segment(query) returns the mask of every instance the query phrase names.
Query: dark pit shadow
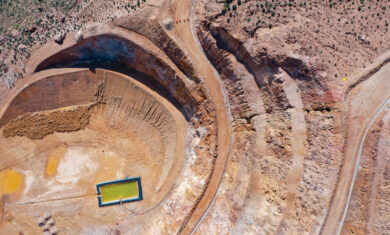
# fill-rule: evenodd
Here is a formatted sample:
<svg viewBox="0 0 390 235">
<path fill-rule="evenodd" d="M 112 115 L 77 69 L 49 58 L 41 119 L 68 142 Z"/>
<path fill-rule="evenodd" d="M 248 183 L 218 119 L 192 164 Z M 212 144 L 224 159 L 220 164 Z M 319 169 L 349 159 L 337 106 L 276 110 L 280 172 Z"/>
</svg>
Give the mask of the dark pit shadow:
<svg viewBox="0 0 390 235">
<path fill-rule="evenodd" d="M 120 37 L 111 35 L 100 35 L 84 40 L 79 43 L 56 54 L 48 58 L 38 65 L 34 72 L 57 68 L 87 68 L 94 73 L 96 69 L 104 69 L 124 74 L 131 77 L 147 86 L 174 105 L 183 115 L 187 121 L 189 121 L 193 112 L 187 108 L 184 108 L 182 104 L 156 79 L 148 75 L 137 70 L 136 66 L 133 68 L 128 65 L 132 66 L 141 59 L 153 61 L 161 68 L 168 65 L 166 65 L 145 50 L 139 48 L 139 46 L 130 41 Z M 176 76 L 172 73 L 167 73 L 171 76 Z M 188 104 L 192 109 L 194 104 Z M 141 51 L 141 58 L 138 57 Z M 168 67 L 167 71 L 172 71 Z"/>
</svg>

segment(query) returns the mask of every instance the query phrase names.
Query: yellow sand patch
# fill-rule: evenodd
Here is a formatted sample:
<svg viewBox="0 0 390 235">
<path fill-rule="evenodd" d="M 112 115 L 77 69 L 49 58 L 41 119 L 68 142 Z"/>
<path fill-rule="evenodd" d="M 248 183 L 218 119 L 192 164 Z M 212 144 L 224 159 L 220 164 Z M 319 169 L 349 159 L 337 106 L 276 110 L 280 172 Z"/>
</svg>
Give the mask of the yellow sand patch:
<svg viewBox="0 0 390 235">
<path fill-rule="evenodd" d="M 48 160 L 46 168 L 46 173 L 48 176 L 52 176 L 56 174 L 59 161 L 57 157 L 50 156 L 48 159 Z"/>
<path fill-rule="evenodd" d="M 11 170 L 5 170 L 1 172 L 0 173 L 0 185 L 1 183 L 0 191 L 0 195 L 3 194 L 9 194 L 13 193 L 18 190 L 21 185 L 22 179 L 21 175 L 17 171 Z"/>
<path fill-rule="evenodd" d="M 67 148 L 61 146 L 57 148 L 50 152 L 47 162 L 46 167 L 46 175 L 49 176 L 53 176 L 57 174 L 57 170 L 60 160 L 65 154 L 67 152 Z"/>
</svg>

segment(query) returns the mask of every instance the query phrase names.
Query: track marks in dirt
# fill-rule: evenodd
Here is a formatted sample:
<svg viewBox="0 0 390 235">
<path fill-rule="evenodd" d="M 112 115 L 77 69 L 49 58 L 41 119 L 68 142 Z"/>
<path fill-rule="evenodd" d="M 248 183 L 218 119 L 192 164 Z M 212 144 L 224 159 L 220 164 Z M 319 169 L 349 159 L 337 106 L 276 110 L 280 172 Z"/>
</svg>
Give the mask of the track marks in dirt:
<svg viewBox="0 0 390 235">
<path fill-rule="evenodd" d="M 278 230 L 279 232 L 283 231 L 283 225 L 286 225 L 286 220 L 293 220 L 296 209 L 297 192 L 299 188 L 299 184 L 304 170 L 304 157 L 306 153 L 306 129 L 305 114 L 303 111 L 303 106 L 298 86 L 290 76 L 285 71 L 281 70 L 280 71 L 278 78 L 283 80 L 282 86 L 291 107 L 291 108 L 287 110 L 291 117 L 291 137 L 292 163 L 289 170 L 288 170 L 286 183 L 287 185 L 287 198 L 283 219 L 280 224 Z M 287 232 L 292 230 L 288 230 Z"/>
</svg>

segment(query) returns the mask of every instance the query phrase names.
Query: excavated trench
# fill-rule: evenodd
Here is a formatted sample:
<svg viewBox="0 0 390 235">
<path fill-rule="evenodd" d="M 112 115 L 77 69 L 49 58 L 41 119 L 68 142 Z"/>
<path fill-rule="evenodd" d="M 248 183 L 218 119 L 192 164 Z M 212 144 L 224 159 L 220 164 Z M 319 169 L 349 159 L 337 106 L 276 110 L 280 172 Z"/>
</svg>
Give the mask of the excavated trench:
<svg viewBox="0 0 390 235">
<path fill-rule="evenodd" d="M 182 205 L 188 211 L 197 203 L 206 183 L 204 180 L 187 182 L 195 172 L 200 180 L 207 177 L 212 169 L 212 161 L 193 162 L 197 155 L 208 157 L 213 152 L 208 149 L 194 151 L 194 145 L 207 141 L 202 139 L 204 134 L 195 131 L 197 119 L 193 118 L 204 102 L 193 81 L 186 78 L 182 73 L 153 52 L 117 35 L 103 34 L 88 37 L 44 59 L 36 67 L 32 76 L 1 101 L 0 118 L 0 152 L 2 211 L 2 232 L 31 231 L 39 233 L 40 229 L 35 220 L 46 212 L 52 213 L 62 231 L 83 232 L 103 231 L 110 232 L 114 224 L 128 231 L 146 231 L 149 222 L 173 211 L 163 205 L 174 199 L 179 211 Z M 96 195 L 96 183 L 121 179 L 128 177 L 141 177 L 144 200 L 139 202 L 99 209 Z M 183 195 L 179 190 L 186 190 L 190 195 L 181 202 L 174 198 Z M 207 124 L 203 124 L 203 133 L 207 130 Z M 199 120 L 208 117 L 207 113 Z M 204 171 L 200 172 L 199 165 Z"/>
</svg>

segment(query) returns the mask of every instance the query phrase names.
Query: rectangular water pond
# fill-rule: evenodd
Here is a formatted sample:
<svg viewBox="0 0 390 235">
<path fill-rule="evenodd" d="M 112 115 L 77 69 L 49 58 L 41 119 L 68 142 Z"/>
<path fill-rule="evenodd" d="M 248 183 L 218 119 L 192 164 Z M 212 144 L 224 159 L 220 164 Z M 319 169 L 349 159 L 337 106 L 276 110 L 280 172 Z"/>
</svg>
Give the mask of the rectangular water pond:
<svg viewBox="0 0 390 235">
<path fill-rule="evenodd" d="M 141 200 L 143 199 L 142 194 L 142 190 L 140 177 L 135 177 L 133 178 L 127 178 L 122 180 L 112 181 L 97 184 L 97 188 L 98 200 L 100 207 L 109 205 L 120 204 L 120 200 L 123 203 Z"/>
</svg>

